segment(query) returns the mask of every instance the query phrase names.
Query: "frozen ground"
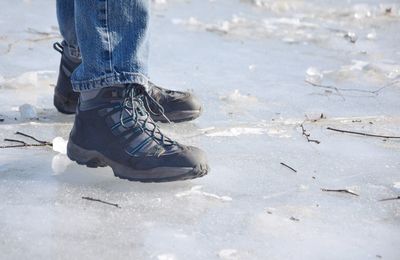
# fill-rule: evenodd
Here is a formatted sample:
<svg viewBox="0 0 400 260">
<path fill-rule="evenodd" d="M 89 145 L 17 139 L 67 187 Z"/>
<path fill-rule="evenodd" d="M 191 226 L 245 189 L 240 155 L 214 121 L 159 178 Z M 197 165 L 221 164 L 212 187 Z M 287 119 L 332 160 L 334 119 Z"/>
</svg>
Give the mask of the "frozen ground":
<svg viewBox="0 0 400 260">
<path fill-rule="evenodd" d="M 7 149 L 0 149 L 0 259 L 161 259 L 400 259 L 400 200 L 378 201 L 400 195 L 400 140 L 351 135 L 329 131 L 327 127 L 377 134 L 400 135 L 400 18 L 399 3 L 382 1 L 345 1 L 191 0 L 154 1 L 151 68 L 151 77 L 156 82 L 175 89 L 192 89 L 204 101 L 205 113 L 195 122 L 163 127 L 168 134 L 182 142 L 199 146 L 207 151 L 212 171 L 207 177 L 192 181 L 163 184 L 133 183 L 114 178 L 109 168 L 93 170 L 70 163 L 65 156 L 46 147 Z M 59 39 L 53 0 L 0 1 L 0 119 L 0 138 L 28 139 L 13 134 L 21 131 L 49 141 L 58 136 L 67 139 L 73 117 L 58 114 L 52 106 L 52 94 L 60 55 L 51 49 L 52 42 Z M 82 199 L 83 195 L 119 204 L 120 208 Z M 360 195 L 321 191 L 324 189 L 349 189 Z M 302 122 L 310 138 L 320 140 L 319 144 L 307 141 L 300 126 Z M 283 166 L 282 162 L 296 169 L 297 173 Z"/>
</svg>

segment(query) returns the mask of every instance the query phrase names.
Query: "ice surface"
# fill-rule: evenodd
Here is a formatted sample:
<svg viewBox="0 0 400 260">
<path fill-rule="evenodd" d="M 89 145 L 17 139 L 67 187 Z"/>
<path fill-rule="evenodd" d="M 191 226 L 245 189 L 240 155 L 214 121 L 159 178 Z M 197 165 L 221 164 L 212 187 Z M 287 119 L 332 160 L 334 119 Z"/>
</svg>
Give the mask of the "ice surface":
<svg viewBox="0 0 400 260">
<path fill-rule="evenodd" d="M 54 0 L 0 2 L 0 139 L 9 138 L 35 143 L 14 133 L 20 131 L 54 143 L 55 147 L 29 147 L 14 149 L 0 149 L 0 259 L 200 259 L 400 259 L 400 200 L 378 201 L 382 199 L 398 197 L 400 190 L 400 139 L 371 138 L 328 131 L 327 127 L 384 135 L 400 136 L 400 11 L 398 1 L 348 0 L 281 0 L 153 1 L 150 76 L 154 82 L 178 90 L 191 89 L 204 102 L 204 114 L 194 122 L 161 126 L 168 135 L 183 143 L 199 146 L 207 152 L 211 168 L 211 174 L 198 180 L 163 184 L 133 183 L 115 178 L 109 168 L 89 169 L 73 163 L 63 154 L 74 117 L 59 114 L 52 105 L 52 96 L 60 56 L 50 45 L 61 38 L 57 31 Z M 22 118 L 18 108 L 23 104 L 29 104 L 37 110 L 35 118 Z M 320 189 L 352 189 L 361 196 L 325 191 Z M 119 204 L 120 208 L 82 199 L 88 197 Z M 313 85 L 304 81 L 310 77 L 315 80 Z M 308 142 L 306 135 L 320 143 Z M 293 167 L 296 173 L 280 163 Z"/>
</svg>

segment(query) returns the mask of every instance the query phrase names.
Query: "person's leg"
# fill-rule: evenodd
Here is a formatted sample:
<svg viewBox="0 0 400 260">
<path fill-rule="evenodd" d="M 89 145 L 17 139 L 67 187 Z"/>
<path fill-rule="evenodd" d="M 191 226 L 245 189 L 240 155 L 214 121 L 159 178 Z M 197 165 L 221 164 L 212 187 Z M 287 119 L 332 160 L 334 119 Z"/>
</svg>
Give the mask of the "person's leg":
<svg viewBox="0 0 400 260">
<path fill-rule="evenodd" d="M 60 32 L 64 40 L 62 44 L 64 48 L 68 46 L 68 55 L 77 59 L 80 59 L 78 44 L 75 27 L 74 4 L 74 0 L 57 0 L 56 2 L 57 18 Z"/>
<path fill-rule="evenodd" d="M 61 53 L 62 56 L 59 68 L 59 73 L 56 86 L 54 90 L 54 95 L 53 102 L 58 111 L 67 114 L 74 114 L 78 103 L 79 93 L 73 92 L 70 78 L 72 73 L 81 62 L 75 27 L 74 4 L 74 0 L 57 0 L 56 3 L 57 16 L 60 32 L 64 40 L 60 43 L 55 43 L 54 48 Z"/>
<path fill-rule="evenodd" d="M 75 1 L 75 19 L 78 44 L 80 48 L 82 59 L 82 63 L 74 72 L 71 79 L 75 91 L 84 91 L 122 84 L 134 83 L 147 86 L 148 41 L 149 5 L 149 0 L 89 0 L 81 1 Z"/>
<path fill-rule="evenodd" d="M 208 167 L 204 152 L 197 148 L 179 144 L 164 135 L 150 117 L 150 113 L 156 113 L 165 116 L 163 109 L 147 91 L 148 84 L 147 73 L 149 0 L 76 0 L 75 5 L 75 19 L 78 43 L 82 58 L 82 62 L 73 73 L 72 78 L 73 88 L 81 93 L 74 124 L 68 142 L 67 155 L 72 160 L 90 167 L 110 166 L 118 177 L 136 181 L 155 182 L 189 179 L 204 176 L 208 171 Z"/>
<path fill-rule="evenodd" d="M 133 1 L 126 9 L 123 5 L 126 1 L 108 1 L 93 1 L 82 3 L 78 0 L 75 7 L 73 0 L 57 0 L 57 11 L 60 30 L 64 40 L 61 44 L 56 43 L 54 48 L 62 54 L 59 75 L 54 94 L 54 106 L 62 113 L 71 114 L 75 113 L 79 94 L 72 90 L 71 75 L 81 62 L 76 32 L 77 30 L 85 50 L 86 61 L 82 68 L 76 74 L 76 84 L 80 86 L 96 85 L 96 80 L 102 86 L 110 83 L 110 78 L 116 78 L 122 82 L 133 78 L 133 82 L 143 82 L 144 77 L 131 72 L 132 70 L 145 76 L 148 51 L 148 1 Z M 192 120 L 201 115 L 201 104 L 193 94 L 186 92 L 174 91 L 157 86 L 149 81 L 149 93 L 164 108 L 164 112 L 170 121 L 179 122 Z M 111 58 L 96 62 L 101 55 L 91 51 L 98 45 L 102 48 L 103 54 Z M 158 115 L 151 115 L 155 121 L 167 122 L 164 116 Z M 125 19 L 119 19 L 119 7 L 125 8 L 121 14 Z M 87 17 L 92 11 L 91 7 L 100 12 Z M 125 40 L 121 41 L 121 35 L 127 35 Z M 105 24 L 110 25 L 105 30 Z M 82 15 L 75 16 L 75 12 Z M 133 19 L 126 15 L 133 15 Z M 126 19 L 130 21 L 126 26 Z M 125 57 L 125 53 L 131 54 Z M 108 20 L 104 20 L 107 15 Z"/>
</svg>

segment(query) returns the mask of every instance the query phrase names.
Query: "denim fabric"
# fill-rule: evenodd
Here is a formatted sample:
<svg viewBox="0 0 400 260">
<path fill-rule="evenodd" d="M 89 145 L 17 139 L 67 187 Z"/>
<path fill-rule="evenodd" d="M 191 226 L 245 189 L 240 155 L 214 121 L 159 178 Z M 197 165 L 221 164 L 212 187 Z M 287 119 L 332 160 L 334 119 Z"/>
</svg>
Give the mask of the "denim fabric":
<svg viewBox="0 0 400 260">
<path fill-rule="evenodd" d="M 101 88 L 115 85 L 135 83 L 147 87 L 148 83 L 147 72 L 148 55 L 149 19 L 150 4 L 148 0 L 57 0 L 57 14 L 61 33 L 68 47 L 69 54 L 74 57 L 80 57 L 82 61 L 81 65 L 74 71 L 71 77 L 73 87 L 75 91 L 82 91 Z"/>
</svg>

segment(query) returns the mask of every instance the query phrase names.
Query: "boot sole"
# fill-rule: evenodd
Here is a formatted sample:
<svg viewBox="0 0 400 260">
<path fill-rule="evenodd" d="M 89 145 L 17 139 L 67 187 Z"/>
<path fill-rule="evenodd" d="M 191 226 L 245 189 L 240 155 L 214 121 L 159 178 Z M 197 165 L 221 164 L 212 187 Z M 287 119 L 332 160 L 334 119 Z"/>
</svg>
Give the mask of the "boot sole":
<svg viewBox="0 0 400 260">
<path fill-rule="evenodd" d="M 131 181 L 146 182 L 144 183 L 155 182 L 167 182 L 188 180 L 205 176 L 208 173 L 209 169 L 208 165 L 204 164 L 200 164 L 194 167 L 159 167 L 148 170 L 132 170 L 131 168 L 109 159 L 97 151 L 84 149 L 73 143 L 71 139 L 68 142 L 67 151 L 67 155 L 71 160 L 76 162 L 77 164 L 84 165 L 90 168 L 104 167 L 109 166 L 111 167 L 115 176 L 121 179 L 125 179 Z"/>
</svg>

